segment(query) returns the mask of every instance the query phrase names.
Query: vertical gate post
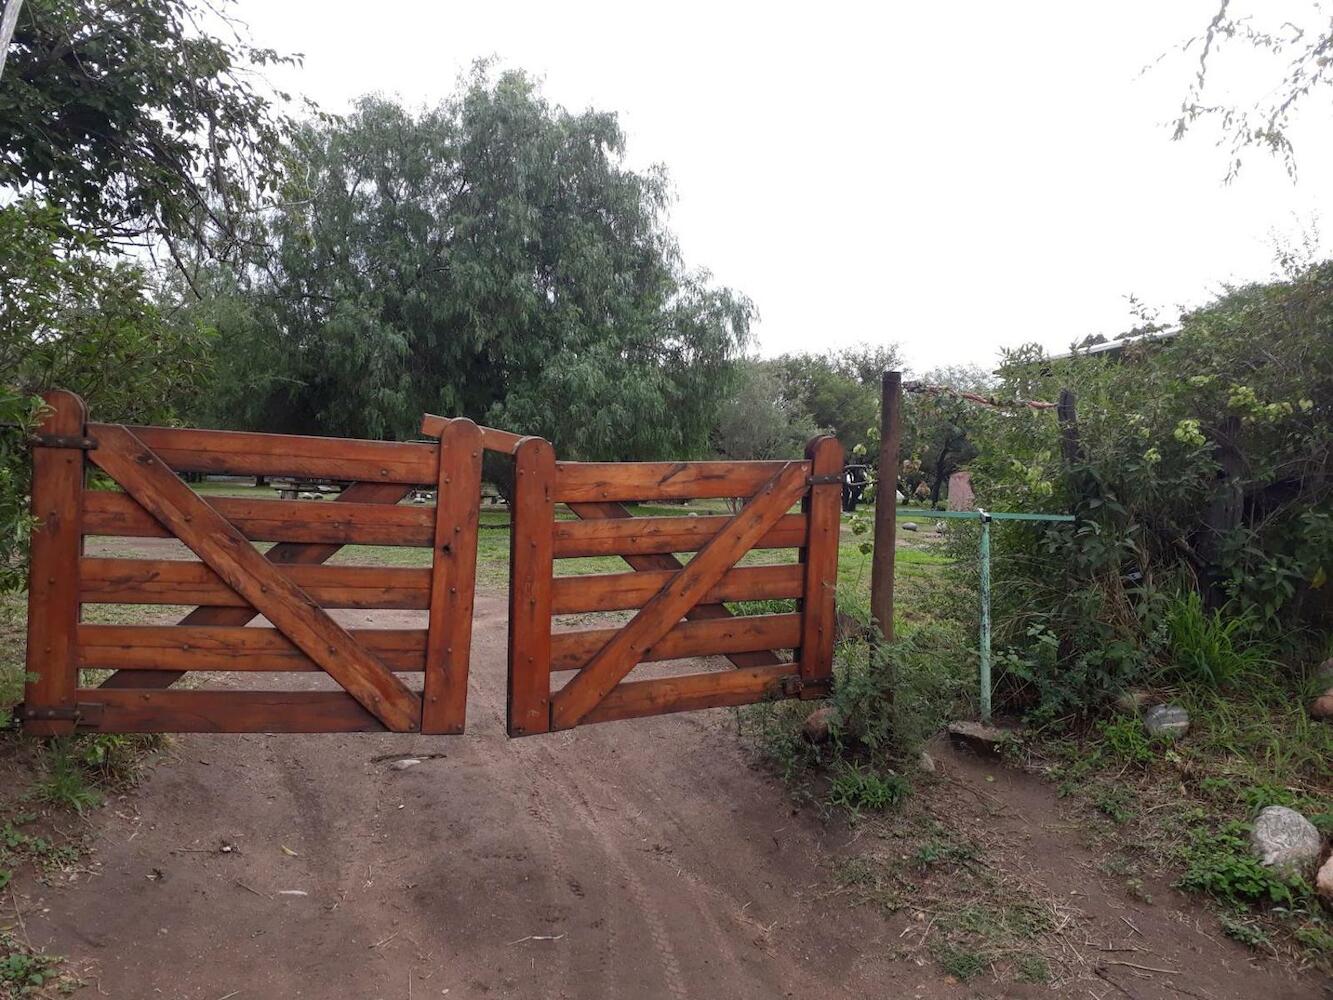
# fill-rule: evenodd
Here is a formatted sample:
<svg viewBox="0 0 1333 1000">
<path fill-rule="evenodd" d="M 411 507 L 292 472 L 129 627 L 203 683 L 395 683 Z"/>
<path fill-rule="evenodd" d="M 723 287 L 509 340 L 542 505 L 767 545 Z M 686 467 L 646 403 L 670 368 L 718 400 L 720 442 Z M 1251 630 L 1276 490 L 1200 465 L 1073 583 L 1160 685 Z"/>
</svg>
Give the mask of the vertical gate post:
<svg viewBox="0 0 1333 1000">
<path fill-rule="evenodd" d="M 826 696 L 832 672 L 832 653 L 836 606 L 836 582 L 841 516 L 842 477 L 844 465 L 843 449 L 835 437 L 826 435 L 814 438 L 807 444 L 806 457 L 811 463 L 812 483 L 802 503 L 807 519 L 807 536 L 802 555 L 805 564 L 804 597 L 801 601 L 801 645 L 798 656 L 803 699 Z"/>
<path fill-rule="evenodd" d="M 74 731 L 78 680 L 76 636 L 80 614 L 79 563 L 82 552 L 81 511 L 84 480 L 84 450 L 80 445 L 85 432 L 86 408 L 79 396 L 63 390 L 50 392 L 43 396 L 50 411 L 38 430 L 39 440 L 33 450 L 31 510 L 38 523 L 31 537 L 26 668 L 31 676 L 25 690 L 25 731 L 37 735 L 55 735 Z"/>
<path fill-rule="evenodd" d="M 511 737 L 550 731 L 550 671 L 554 517 L 555 459 L 552 444 L 538 437 L 524 438 L 515 449 L 515 483 L 511 517 L 510 588 L 507 731 Z"/>
<path fill-rule="evenodd" d="M 896 532 L 896 493 L 900 459 L 901 435 L 901 372 L 893 371 L 882 374 L 881 433 L 875 511 L 871 590 L 871 618 L 877 623 L 886 642 L 894 640 L 894 583 Z"/>
<path fill-rule="evenodd" d="M 482 461 L 482 433 L 471 420 L 452 420 L 444 427 L 439 440 L 439 461 L 429 622 L 424 673 L 422 734 L 460 734 L 464 731 L 474 598 Z"/>
</svg>

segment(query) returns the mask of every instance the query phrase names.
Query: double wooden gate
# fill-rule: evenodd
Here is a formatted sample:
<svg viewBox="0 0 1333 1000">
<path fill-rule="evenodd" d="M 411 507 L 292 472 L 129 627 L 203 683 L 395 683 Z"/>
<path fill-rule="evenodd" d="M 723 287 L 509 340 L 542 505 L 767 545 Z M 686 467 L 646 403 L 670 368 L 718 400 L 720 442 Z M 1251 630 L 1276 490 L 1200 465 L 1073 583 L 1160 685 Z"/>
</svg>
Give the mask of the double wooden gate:
<svg viewBox="0 0 1333 1000">
<path fill-rule="evenodd" d="M 430 442 L 402 443 L 89 423 L 79 398 L 57 391 L 34 447 L 32 505 L 39 523 L 32 540 L 25 726 L 31 733 L 187 731 L 238 732 L 375 731 L 461 733 L 465 722 L 483 449 L 512 454 L 515 474 L 510 555 L 509 734 L 518 736 L 604 721 L 783 697 L 818 697 L 828 689 L 831 670 L 842 454 L 831 437 L 812 440 L 804 460 L 786 462 L 558 463 L 548 442 L 429 415 L 422 426 Z M 334 502 L 248 499 L 195 492 L 179 473 L 306 477 L 350 482 Z M 187 672 L 317 672 L 332 678 L 340 690 L 171 688 Z M 130 625 L 84 621 L 84 605 L 191 605 L 176 625 Z M 724 498 L 746 500 L 735 516 L 632 517 L 626 502 Z M 430 567 L 329 564 L 346 545 L 431 548 Z M 161 559 L 125 558 L 84 555 L 85 536 L 177 539 Z M 426 628 L 350 628 L 330 614 L 335 609 L 426 611 Z M 638 678 L 641 663 L 725 654 L 734 669 Z M 555 573 L 558 559 L 612 555 L 625 559 L 630 572 L 578 576 Z M 632 610 L 632 619 L 600 628 L 552 629 L 565 616 Z M 728 602 L 794 600 L 794 611 L 737 617 Z M 796 548 L 797 561 L 737 567 L 747 551 Z M 438 491 L 435 507 L 401 503 L 419 485 Z M 79 685 L 87 670 L 113 671 L 95 688 Z M 553 692 L 552 673 L 570 678 Z M 423 674 L 419 687 L 399 675 Z"/>
</svg>

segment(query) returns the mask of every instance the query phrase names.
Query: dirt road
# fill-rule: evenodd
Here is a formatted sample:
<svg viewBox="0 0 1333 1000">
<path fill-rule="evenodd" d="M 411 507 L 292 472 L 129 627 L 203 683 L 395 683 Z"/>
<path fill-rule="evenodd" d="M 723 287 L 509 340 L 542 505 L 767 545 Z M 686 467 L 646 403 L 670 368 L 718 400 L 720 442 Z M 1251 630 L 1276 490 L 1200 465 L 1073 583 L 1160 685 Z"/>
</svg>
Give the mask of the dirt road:
<svg viewBox="0 0 1333 1000">
<path fill-rule="evenodd" d="M 831 893 L 827 857 L 846 849 L 857 833 L 793 812 L 779 783 L 752 768 L 738 747 L 729 713 L 717 712 L 598 727 L 511 742 L 502 733 L 505 624 L 503 598 L 478 599 L 468 736 L 448 738 L 386 736 L 186 736 L 141 788 L 98 811 L 93 821 L 97 877 L 29 900 L 27 929 L 34 941 L 70 956 L 91 982 L 79 996 L 200 1000 L 268 998 L 680 998 L 1052 996 L 1048 987 L 956 984 L 922 957 L 897 957 L 908 916 L 887 919 Z M 1309 996 L 1308 986 L 1250 964 L 1238 946 L 1219 940 L 1216 951 L 1169 915 L 1129 909 L 1146 935 L 1182 942 L 1167 958 L 1197 966 L 1194 995 L 1216 998 Z M 1182 995 L 1132 983 L 1120 995 L 1145 998 Z M 1062 995 L 1117 996 L 1105 981 Z M 1125 932 L 1113 910 L 1096 922 L 1107 935 Z M 398 771 L 386 755 L 435 755 Z M 957 781 L 985 780 L 959 761 Z M 1010 813 L 1018 832 L 1033 819 Z M 1073 865 L 1078 850 L 1068 849 L 1059 864 Z"/>
</svg>

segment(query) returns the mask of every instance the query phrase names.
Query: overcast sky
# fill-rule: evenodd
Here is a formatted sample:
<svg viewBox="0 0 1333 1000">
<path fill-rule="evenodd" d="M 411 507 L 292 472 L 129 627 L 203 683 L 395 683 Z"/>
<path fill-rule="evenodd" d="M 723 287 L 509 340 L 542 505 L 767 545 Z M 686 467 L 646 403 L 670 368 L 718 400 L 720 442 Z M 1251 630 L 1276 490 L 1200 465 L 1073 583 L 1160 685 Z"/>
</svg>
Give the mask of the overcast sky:
<svg viewBox="0 0 1333 1000">
<path fill-rule="evenodd" d="M 1238 181 L 1224 186 L 1225 156 L 1209 133 L 1171 143 L 1169 123 L 1183 96 L 1194 62 L 1176 54 L 1143 76 L 1141 69 L 1205 26 L 1218 0 L 918 4 L 554 3 L 242 2 L 238 10 L 260 44 L 306 54 L 304 69 L 280 81 L 340 112 L 359 94 L 377 91 L 416 106 L 440 100 L 474 59 L 489 56 L 542 77 L 547 97 L 575 111 L 589 106 L 617 111 L 628 136 L 631 164 L 665 163 L 678 196 L 671 218 L 688 264 L 749 295 L 758 306 L 760 354 L 897 340 L 911 367 L 994 362 L 999 347 L 1034 340 L 1056 350 L 1089 333 L 1114 334 L 1134 324 L 1126 299 L 1131 293 L 1173 319 L 1181 306 L 1204 301 L 1226 281 L 1264 279 L 1274 273 L 1274 238 L 1298 239 L 1317 226 L 1318 209 L 1333 189 L 1326 99 L 1298 130 L 1299 182 L 1259 152 L 1250 156 Z M 1235 62 L 1224 79 L 1244 95 L 1277 82 L 1259 66 Z"/>
</svg>

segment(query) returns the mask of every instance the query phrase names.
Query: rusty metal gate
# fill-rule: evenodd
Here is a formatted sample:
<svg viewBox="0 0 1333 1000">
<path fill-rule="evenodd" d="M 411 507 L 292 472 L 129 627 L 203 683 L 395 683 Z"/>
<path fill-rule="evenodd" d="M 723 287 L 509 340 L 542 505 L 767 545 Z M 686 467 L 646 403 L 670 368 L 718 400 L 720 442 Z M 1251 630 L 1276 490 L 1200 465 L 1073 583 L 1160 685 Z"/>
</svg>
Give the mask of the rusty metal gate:
<svg viewBox="0 0 1333 1000">
<path fill-rule="evenodd" d="M 512 455 L 516 481 L 510 551 L 509 734 L 518 736 L 604 721 L 786 697 L 819 697 L 831 679 L 842 455 L 834 438 L 815 438 L 803 460 L 786 462 L 558 463 L 548 442 L 427 414 L 422 429 L 433 441 L 407 443 L 90 423 L 81 399 L 55 391 L 34 448 L 32 506 L 39 523 L 32 538 L 24 724 L 27 732 L 294 732 L 376 731 L 462 733 L 465 722 L 483 449 Z M 326 478 L 350 483 L 332 503 L 201 495 L 181 480 L 180 473 Z M 266 690 L 171 686 L 189 672 L 322 672 L 342 690 Z M 84 555 L 85 536 L 176 539 L 196 558 L 148 558 Z M 193 606 L 175 625 L 111 624 L 84 621 L 83 607 L 94 604 Z M 430 567 L 329 564 L 346 545 L 430 547 Z M 627 501 L 744 499 L 734 516 L 632 517 Z M 345 628 L 328 612 L 334 609 L 404 609 L 428 611 L 425 629 Z M 641 663 L 725 654 L 735 669 L 639 678 Z M 631 572 L 577 576 L 556 575 L 556 559 L 607 555 L 623 557 Z M 552 629 L 560 615 L 636 610 L 629 623 L 594 629 Z M 728 602 L 793 599 L 795 611 L 739 616 Z M 747 551 L 796 549 L 796 561 L 737 566 Z M 434 508 L 400 503 L 418 485 L 438 491 Z M 79 685 L 87 670 L 111 671 L 96 688 Z M 400 674 L 423 674 L 420 687 L 410 687 Z M 551 674 L 573 674 L 553 693 Z"/>
</svg>

